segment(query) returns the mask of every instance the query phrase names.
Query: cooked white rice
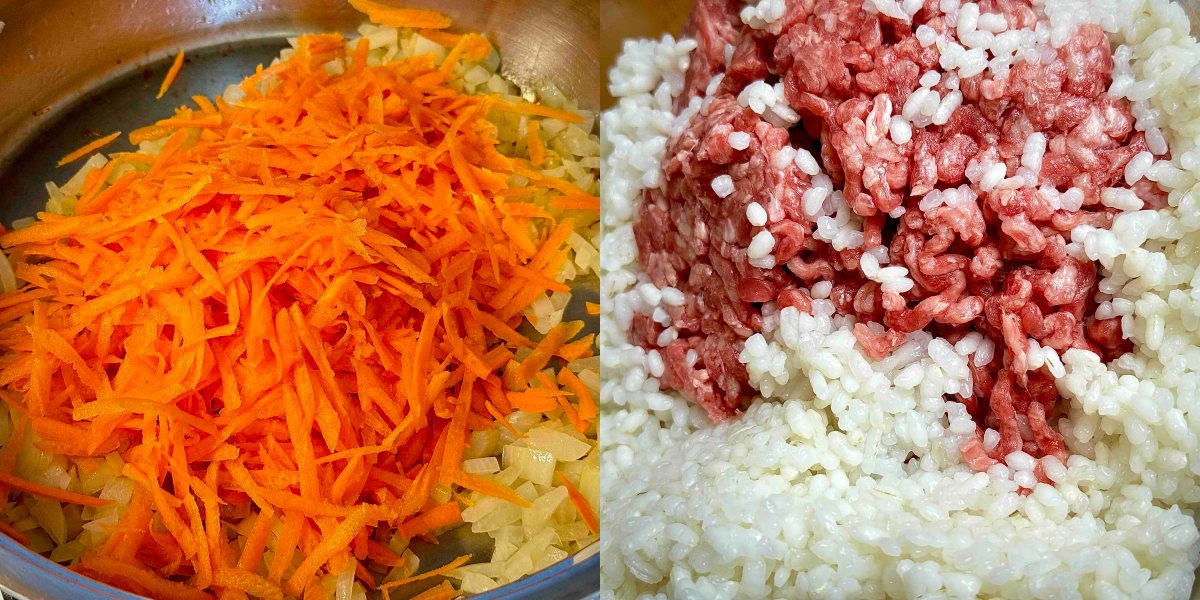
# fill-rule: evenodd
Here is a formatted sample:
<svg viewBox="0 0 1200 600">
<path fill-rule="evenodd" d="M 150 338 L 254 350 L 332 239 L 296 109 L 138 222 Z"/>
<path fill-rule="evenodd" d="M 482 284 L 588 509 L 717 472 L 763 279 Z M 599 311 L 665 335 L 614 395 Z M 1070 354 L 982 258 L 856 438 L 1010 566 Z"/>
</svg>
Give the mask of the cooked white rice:
<svg viewBox="0 0 1200 600">
<path fill-rule="evenodd" d="M 1049 366 L 1071 410 L 1060 423 L 1071 457 L 1065 466 L 1053 458 L 1039 459 L 1054 485 L 1036 483 L 1034 458 L 1018 452 L 983 474 L 963 466 L 958 447 L 974 435 L 974 424 L 959 403 L 945 402 L 943 394 L 969 386 L 964 356 L 982 346 L 978 338 L 952 345 L 919 332 L 885 361 L 871 364 L 851 333 L 851 318 L 833 315 L 831 303 L 817 299 L 812 317 L 788 309 L 771 317 L 764 332 L 749 339 L 743 356 L 753 384 L 768 401 L 756 401 L 743 417 L 714 427 L 701 410 L 657 386 L 662 359 L 626 342 L 625 332 L 634 313 L 650 313 L 631 226 L 643 188 L 658 185 L 658 167 L 669 136 L 684 122 L 671 112 L 693 40 L 628 41 L 610 82 L 620 105 L 603 115 L 602 362 L 602 586 L 604 598 L 875 598 L 1188 598 L 1200 550 L 1195 511 L 1200 505 L 1200 287 L 1200 148 L 1200 51 L 1181 7 L 1166 0 L 1034 0 L 1050 19 L 1049 41 L 1058 45 L 1080 23 L 1096 19 L 1118 46 L 1112 93 L 1132 100 L 1138 129 L 1171 148 L 1172 160 L 1133 165 L 1171 191 L 1165 210 L 1124 212 L 1109 231 L 1083 227 L 1074 231 L 1072 249 L 1102 263 L 1105 310 L 1119 316 L 1135 351 L 1106 366 L 1090 352 L 1033 348 L 1032 361 Z M 751 26 L 768 27 L 773 4 L 761 1 L 742 13 Z M 875 1 L 878 11 L 904 11 L 910 2 Z M 1040 148 L 1030 147 L 1028 169 L 1040 169 Z M 959 62 L 960 71 L 981 68 Z"/>
</svg>

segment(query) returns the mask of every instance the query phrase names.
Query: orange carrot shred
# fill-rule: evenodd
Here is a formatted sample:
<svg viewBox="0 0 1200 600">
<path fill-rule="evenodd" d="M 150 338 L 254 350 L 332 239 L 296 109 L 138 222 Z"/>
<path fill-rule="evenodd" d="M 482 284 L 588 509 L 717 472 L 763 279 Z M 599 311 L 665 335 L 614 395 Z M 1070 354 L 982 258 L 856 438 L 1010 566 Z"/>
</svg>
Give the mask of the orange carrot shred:
<svg viewBox="0 0 1200 600">
<path fill-rule="evenodd" d="M 184 61 L 184 53 L 181 49 L 177 54 L 173 62 L 165 76 L 160 86 L 156 99 L 161 99 L 165 94 L 178 75 L 182 68 Z"/>
<path fill-rule="evenodd" d="M 187 600 L 195 599 L 202 600 L 211 598 L 208 594 L 193 587 L 166 579 L 151 570 L 92 553 L 85 553 L 80 560 L 80 566 L 86 571 L 104 575 L 109 575 L 132 583 L 154 597 Z"/>
<path fill-rule="evenodd" d="M 130 563 L 150 530 L 152 515 L 152 501 L 148 492 L 142 487 L 135 487 L 126 517 L 119 522 L 116 529 L 102 548 L 102 554 Z"/>
<path fill-rule="evenodd" d="M 96 151 L 106 146 L 120 137 L 121 133 L 118 131 L 95 140 L 67 154 L 58 161 L 57 166 L 60 167 L 75 161 Z"/>
<path fill-rule="evenodd" d="M 194 496 L 185 497 L 184 503 L 190 523 L 189 524 L 193 539 L 196 540 L 197 555 L 194 560 L 197 570 L 196 586 L 202 589 L 212 585 L 212 560 L 207 542 L 200 541 L 205 539 L 202 517 Z"/>
<path fill-rule="evenodd" d="M 562 473 L 558 473 L 560 481 L 567 490 L 568 494 L 588 529 L 594 534 L 600 533 L 600 522 L 594 511 L 584 496 Z"/>
<path fill-rule="evenodd" d="M 586 302 L 585 304 L 586 310 L 588 315 L 593 316 L 598 316 L 600 313 L 600 304 L 591 302 Z"/>
<path fill-rule="evenodd" d="M 576 409 L 568 402 L 566 398 L 559 396 L 556 400 L 569 420 L 578 432 L 585 433 L 590 427 L 588 423 L 581 419 Z"/>
<path fill-rule="evenodd" d="M 413 597 L 409 600 L 450 600 L 459 596 L 459 592 L 455 590 L 449 581 L 443 581 L 441 584 L 428 589 Z"/>
<path fill-rule="evenodd" d="M 556 355 L 569 362 L 585 356 L 590 356 L 593 348 L 595 338 L 594 334 L 590 334 L 573 342 L 565 344 L 558 349 Z"/>
<path fill-rule="evenodd" d="M 598 196 L 588 195 L 565 195 L 554 197 L 552 201 L 554 205 L 564 210 L 576 210 L 596 212 L 600 211 L 600 201 Z"/>
<path fill-rule="evenodd" d="M 461 522 L 462 518 L 458 503 L 453 501 L 428 510 L 416 517 L 405 522 L 398 526 L 397 531 L 402 535 L 409 538 L 429 533 L 441 528 Z"/>
<path fill-rule="evenodd" d="M 275 522 L 275 514 L 273 509 L 266 507 L 257 514 L 254 524 L 247 538 L 241 554 L 238 559 L 237 568 L 251 572 L 255 572 L 263 559 L 263 555 L 272 527 Z"/>
<path fill-rule="evenodd" d="M 467 418 L 470 413 L 472 397 L 474 386 L 474 376 L 467 374 L 461 388 L 460 397 L 456 406 L 447 430 L 446 446 L 440 471 L 439 477 L 440 483 L 447 484 L 452 482 L 454 473 L 458 472 L 467 440 Z"/>
<path fill-rule="evenodd" d="M 485 403 L 486 409 L 499 423 L 511 432 L 518 438 L 524 437 L 524 435 L 518 430 L 501 414 L 496 406 L 489 400 Z"/>
<path fill-rule="evenodd" d="M 569 390 L 576 398 L 579 405 L 578 412 L 580 419 L 587 421 L 591 421 L 599 416 L 598 407 L 594 399 L 584 383 L 580 380 L 576 374 L 566 368 L 558 370 L 557 380 Z"/>
<path fill-rule="evenodd" d="M 282 600 L 284 596 L 283 592 L 277 585 L 253 572 L 242 568 L 224 568 L 215 574 L 214 581 L 216 585 L 224 588 L 238 590 L 254 597 L 275 600 Z"/>
<path fill-rule="evenodd" d="M 149 141 L 161 138 L 171 134 L 175 130 L 172 128 L 156 124 L 140 128 L 130 133 L 129 140 L 132 145 L 138 145 L 145 141 Z"/>
<path fill-rule="evenodd" d="M 377 520 L 368 507 L 361 506 L 354 509 L 348 517 L 330 534 L 324 538 L 318 546 L 309 553 L 288 580 L 285 587 L 288 592 L 294 595 L 300 595 L 309 584 L 314 573 L 337 553 L 344 550 L 346 545 L 351 541 L 361 528 L 370 522 Z"/>
<path fill-rule="evenodd" d="M 490 496 L 505 500 L 524 508 L 532 507 L 532 503 L 516 494 L 513 490 L 483 477 L 460 473 L 456 474 L 455 482 L 468 489 Z"/>
<path fill-rule="evenodd" d="M 470 559 L 472 555 L 462 555 L 442 566 L 420 574 L 400 579 L 383 584 L 379 589 L 385 591 L 410 583 L 434 577 L 445 574 L 467 563 Z"/>
<path fill-rule="evenodd" d="M 551 411 L 558 407 L 558 397 L 554 395 L 545 395 L 537 393 L 537 389 L 521 392 L 511 392 L 506 395 L 513 407 L 521 411 L 543 413 Z"/>
<path fill-rule="evenodd" d="M 79 202 L 83 202 L 90 201 L 93 196 L 97 193 L 102 183 L 106 182 L 114 169 L 118 162 L 114 160 L 110 160 L 101 168 L 90 170 L 85 176 L 83 187 L 80 193 Z"/>
<path fill-rule="evenodd" d="M 530 120 L 527 124 L 527 144 L 531 163 L 536 166 L 541 166 L 545 159 L 545 147 L 539 134 L 539 122 L 535 120 Z"/>
<path fill-rule="evenodd" d="M 11 474 L 0 471 L 0 487 L 13 489 L 60 501 L 84 506 L 99 507 L 109 504 L 108 500 L 76 493 L 27 481 Z"/>
<path fill-rule="evenodd" d="M 579 123 L 583 122 L 584 118 L 576 113 L 564 110 L 552 108 L 547 106 L 525 102 L 513 103 L 497 100 L 493 106 L 494 109 L 518 114 L 532 115 L 551 118 L 572 123 Z"/>
<path fill-rule="evenodd" d="M 271 582 L 279 583 L 285 570 L 290 566 L 298 544 L 303 533 L 304 517 L 300 512 L 289 512 L 285 514 L 282 532 L 277 541 L 274 557 L 268 569 L 268 578 Z"/>
<path fill-rule="evenodd" d="M 357 10 L 366 14 L 371 21 L 375 23 L 399 28 L 438 29 L 444 29 L 450 26 L 451 22 L 449 18 L 435 11 L 422 9 L 404 8 L 390 6 L 374 0 L 349 0 L 351 5 Z"/>
</svg>

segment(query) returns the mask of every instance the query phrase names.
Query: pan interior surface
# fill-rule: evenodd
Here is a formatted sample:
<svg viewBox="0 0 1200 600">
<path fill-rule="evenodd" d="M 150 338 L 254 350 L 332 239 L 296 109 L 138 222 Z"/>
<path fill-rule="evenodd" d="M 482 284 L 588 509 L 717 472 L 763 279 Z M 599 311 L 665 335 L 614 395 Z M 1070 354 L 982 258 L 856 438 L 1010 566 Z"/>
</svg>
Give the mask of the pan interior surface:
<svg viewBox="0 0 1200 600">
<path fill-rule="evenodd" d="M 158 88 L 169 66 L 168 61 L 159 61 L 104 82 L 42 128 L 11 157 L 9 166 L 0 173 L 0 188 L 3 192 L 3 200 L 0 204 L 0 221 L 7 226 L 15 219 L 31 216 L 44 208 L 47 194 L 44 182 L 64 184 L 79 167 L 78 163 L 60 168 L 54 167 L 58 159 L 92 139 L 116 131 L 127 133 L 136 128 L 170 116 L 176 107 L 189 102 L 192 95 L 219 96 L 227 85 L 254 71 L 256 65 L 269 63 L 287 43 L 285 39 L 276 37 L 221 44 L 187 54 L 184 68 L 162 100 L 154 100 Z M 124 135 L 105 148 L 105 152 L 136 151 Z"/>
<path fill-rule="evenodd" d="M 332 31 L 350 34 L 366 19 L 343 0 L 127 0 L 120 2 L 96 2 L 92 0 L 0 0 L 0 82 L 0 174 L 11 169 L 30 143 L 46 144 L 42 136 L 85 98 L 186 49 L 190 61 L 175 90 L 201 90 L 199 83 L 182 81 L 193 66 L 211 64 L 210 89 L 221 90 L 224 84 L 247 75 L 259 61 L 252 56 L 270 61 L 286 36 Z M 456 30 L 485 32 L 500 51 L 503 61 L 502 74 L 527 92 L 550 84 L 585 108 L 598 108 L 602 84 L 599 74 L 599 3 L 595 0 L 410 0 L 392 3 L 436 9 L 452 18 Z M 144 124 L 181 103 L 178 93 L 154 105 L 155 112 L 144 113 L 134 123 Z M 114 120 L 148 107 L 154 97 L 151 93 L 124 106 L 114 107 Z M 205 60 L 204 54 L 233 49 L 246 60 Z M 77 134 L 75 147 L 91 140 Z M 150 78 L 161 77 L 163 66 Z"/>
</svg>

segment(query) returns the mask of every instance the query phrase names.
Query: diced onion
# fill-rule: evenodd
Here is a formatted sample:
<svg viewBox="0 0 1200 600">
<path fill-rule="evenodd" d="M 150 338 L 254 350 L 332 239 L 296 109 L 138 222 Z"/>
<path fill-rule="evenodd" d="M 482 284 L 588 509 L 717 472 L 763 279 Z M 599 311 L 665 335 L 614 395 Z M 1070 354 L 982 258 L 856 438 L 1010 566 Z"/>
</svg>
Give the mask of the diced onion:
<svg viewBox="0 0 1200 600">
<path fill-rule="evenodd" d="M 548 452 L 514 445 L 509 445 L 504 448 L 502 455 L 503 463 L 506 468 L 511 466 L 517 469 L 521 477 L 530 482 L 540 485 L 550 485 L 554 474 L 556 461 L 553 455 Z"/>
<path fill-rule="evenodd" d="M 17 290 L 17 283 L 14 271 L 6 255 L 0 254 L 0 293 L 8 293 Z"/>
<path fill-rule="evenodd" d="M 536 427 L 527 432 L 525 442 L 530 447 L 550 453 L 558 461 L 572 461 L 577 460 L 587 454 L 591 450 L 591 445 L 572 436 L 546 427 Z"/>
<path fill-rule="evenodd" d="M 500 470 L 500 462 L 493 456 L 488 456 L 484 457 L 469 459 L 462 462 L 461 468 L 464 473 L 473 474 L 486 474 L 488 475 L 496 473 Z"/>
</svg>

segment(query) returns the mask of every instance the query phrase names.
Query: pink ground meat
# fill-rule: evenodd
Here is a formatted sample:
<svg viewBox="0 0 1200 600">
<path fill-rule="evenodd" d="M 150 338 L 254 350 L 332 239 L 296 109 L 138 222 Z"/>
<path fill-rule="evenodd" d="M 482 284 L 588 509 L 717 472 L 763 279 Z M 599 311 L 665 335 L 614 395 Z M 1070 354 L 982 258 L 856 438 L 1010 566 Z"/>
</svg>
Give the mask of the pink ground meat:
<svg viewBox="0 0 1200 600">
<path fill-rule="evenodd" d="M 686 33 L 698 40 L 679 106 L 704 93 L 714 75 L 725 74 L 708 104 L 670 141 L 659 188 L 647 191 L 634 228 L 643 268 L 656 285 L 680 288 L 687 301 L 668 311 L 677 338 L 661 348 L 666 368 L 661 382 L 702 406 L 715 422 L 735 415 L 754 394 L 738 356 L 745 339 L 762 328 L 765 302 L 811 311 L 810 288 L 820 282 L 832 282 L 831 299 L 840 313 L 857 316 L 856 336 L 872 358 L 882 359 L 913 331 L 925 330 L 954 342 L 974 330 L 996 343 L 997 357 L 982 367 L 971 366 L 973 394 L 959 397 L 982 429 L 997 429 L 1001 441 L 989 452 L 977 443 L 963 449 L 969 464 L 982 469 L 1016 450 L 1066 458 L 1061 436 L 1052 426 L 1064 403 L 1048 371 L 1027 367 L 1028 339 L 1061 352 L 1073 347 L 1090 349 L 1109 361 L 1130 349 L 1117 320 L 1095 318 L 1098 265 L 1068 255 L 1069 230 L 1082 223 L 1107 228 L 1117 211 L 1100 204 L 1101 189 L 1130 187 L 1148 208 L 1163 206 L 1164 193 L 1146 180 L 1127 187 L 1122 177 L 1126 162 L 1148 147 L 1125 101 L 1107 97 L 1113 63 L 1108 40 L 1099 28 L 1084 25 L 1048 62 L 1017 61 L 1002 79 L 985 72 L 960 81 L 962 103 L 944 125 L 913 126 L 911 139 L 897 145 L 888 134 L 888 123 L 918 88 L 922 73 L 940 70 L 938 46 L 923 47 L 913 33 L 921 23 L 946 36 L 955 35 L 932 0 L 908 23 L 864 11 L 862 0 L 793 0 L 777 35 L 742 25 L 737 0 L 698 0 Z M 803 213 L 803 194 L 815 184 L 795 163 L 771 160 L 785 146 L 809 149 L 862 222 L 863 247 L 839 250 L 814 237 L 815 223 Z M 1032 185 L 984 191 L 974 180 L 988 164 L 1003 163 L 1005 178 L 1018 175 L 1027 138 L 1039 131 L 1047 140 L 1039 177 Z M 748 83 L 782 83 L 787 104 L 802 117 L 793 127 L 783 128 L 736 101 Z M 883 245 L 893 265 L 906 267 L 915 286 L 903 293 L 883 290 L 859 269 L 862 252 Z M 980 0 L 980 11 L 1004 14 L 1010 27 L 1033 27 L 1036 17 L 1028 1 Z M 747 250 L 754 235 L 764 229 L 774 234 L 774 268 L 752 267 Z M 966 185 L 976 198 L 921 210 L 922 197 Z M 663 326 L 640 316 L 631 331 L 638 343 L 655 348 Z M 1052 199 L 1071 187 L 1083 192 L 1079 210 L 1061 209 Z M 745 213 L 751 201 L 764 206 L 769 220 L 763 228 L 750 225 Z M 714 193 L 712 179 L 729 174 L 734 191 L 724 198 Z M 749 147 L 739 150 L 728 143 L 730 132 L 750 134 Z M 944 76 L 935 88 L 943 98 L 952 92 Z M 734 48 L 726 65 L 726 44 Z"/>
</svg>

